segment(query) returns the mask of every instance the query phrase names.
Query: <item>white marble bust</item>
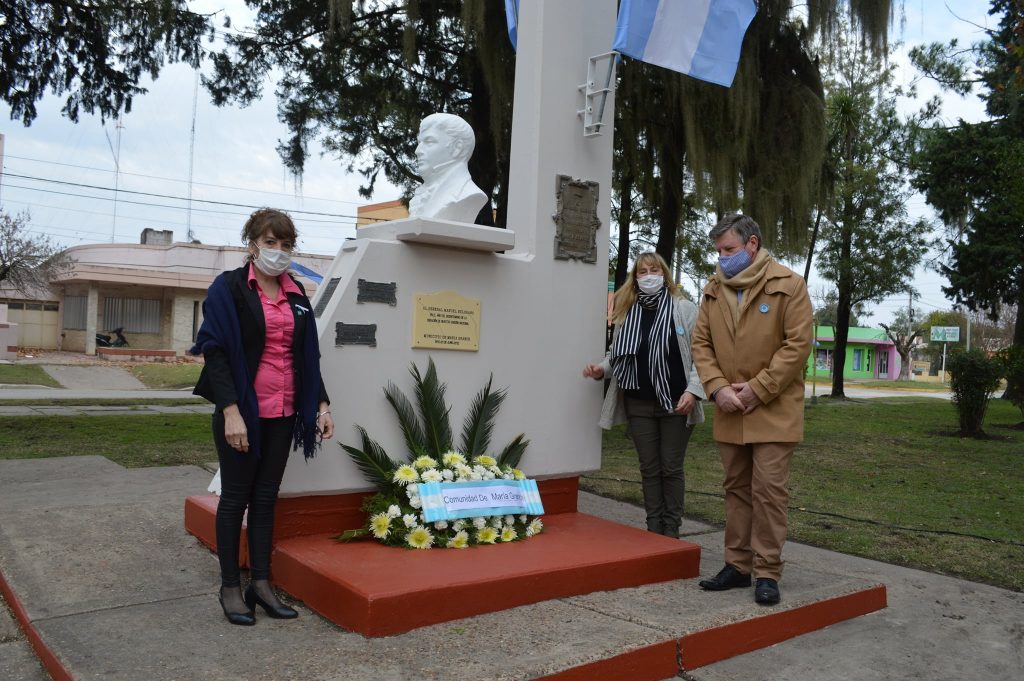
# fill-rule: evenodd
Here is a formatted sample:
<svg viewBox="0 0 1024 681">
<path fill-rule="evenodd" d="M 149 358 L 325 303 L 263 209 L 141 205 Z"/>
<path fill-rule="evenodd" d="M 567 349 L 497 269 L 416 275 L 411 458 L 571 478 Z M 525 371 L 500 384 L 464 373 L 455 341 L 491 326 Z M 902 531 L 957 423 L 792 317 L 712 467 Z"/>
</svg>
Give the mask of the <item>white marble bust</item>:
<svg viewBox="0 0 1024 681">
<path fill-rule="evenodd" d="M 420 126 L 416 151 L 417 169 L 424 181 L 414 194 L 410 202 L 409 211 L 411 216 L 469 223 L 473 223 L 482 208 L 487 202 L 487 197 L 481 189 L 475 185 L 466 166 L 476 145 L 472 128 L 461 118 L 452 114 L 436 113 L 423 119 Z"/>
</svg>

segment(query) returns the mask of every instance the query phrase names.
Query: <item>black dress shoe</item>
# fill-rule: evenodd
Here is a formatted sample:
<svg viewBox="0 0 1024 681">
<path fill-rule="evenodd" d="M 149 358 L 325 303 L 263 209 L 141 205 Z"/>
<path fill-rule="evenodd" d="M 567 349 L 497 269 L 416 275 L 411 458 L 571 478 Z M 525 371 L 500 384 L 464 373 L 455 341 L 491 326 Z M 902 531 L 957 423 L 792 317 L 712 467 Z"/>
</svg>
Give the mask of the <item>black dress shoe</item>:
<svg viewBox="0 0 1024 681">
<path fill-rule="evenodd" d="M 768 578 L 759 578 L 756 580 L 755 593 L 755 600 L 758 604 L 767 605 L 773 605 L 780 602 L 780 592 L 776 580 Z"/>
<path fill-rule="evenodd" d="M 730 564 L 726 564 L 724 568 L 713 578 L 699 581 L 699 585 L 702 589 L 712 591 L 722 591 L 734 588 L 749 587 L 751 584 L 751 575 L 742 573 Z"/>
<path fill-rule="evenodd" d="M 276 619 L 290 619 L 298 617 L 298 612 L 292 608 L 284 605 L 275 606 L 269 603 L 259 596 L 251 584 L 247 588 L 244 594 L 244 598 L 247 605 L 253 610 L 256 603 L 261 606 L 269 617 Z"/>
<path fill-rule="evenodd" d="M 250 611 L 242 613 L 229 611 L 224 603 L 223 597 L 217 596 L 222 608 L 225 616 L 230 623 L 235 625 L 248 626 L 255 625 L 255 617 L 250 605 Z"/>
</svg>

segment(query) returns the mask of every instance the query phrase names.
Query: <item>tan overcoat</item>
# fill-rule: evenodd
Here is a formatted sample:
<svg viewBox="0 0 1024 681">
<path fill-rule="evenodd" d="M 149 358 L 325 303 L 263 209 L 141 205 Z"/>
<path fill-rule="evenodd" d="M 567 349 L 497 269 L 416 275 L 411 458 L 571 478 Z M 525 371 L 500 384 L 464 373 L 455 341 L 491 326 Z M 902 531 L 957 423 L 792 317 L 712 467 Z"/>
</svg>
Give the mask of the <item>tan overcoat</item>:
<svg viewBox="0 0 1024 681">
<path fill-rule="evenodd" d="M 716 406 L 713 435 L 716 441 L 738 444 L 766 442 L 800 442 L 803 438 L 804 402 L 804 374 L 813 339 L 812 310 L 804 279 L 791 270 L 770 258 L 765 275 L 743 294 L 739 309 L 739 321 L 735 322 L 719 280 L 720 273 L 713 276 L 704 289 L 692 343 L 693 358 L 699 375 L 709 398 L 717 390 L 732 383 L 748 382 L 763 404 L 746 416 L 740 412 L 724 413 Z"/>
</svg>

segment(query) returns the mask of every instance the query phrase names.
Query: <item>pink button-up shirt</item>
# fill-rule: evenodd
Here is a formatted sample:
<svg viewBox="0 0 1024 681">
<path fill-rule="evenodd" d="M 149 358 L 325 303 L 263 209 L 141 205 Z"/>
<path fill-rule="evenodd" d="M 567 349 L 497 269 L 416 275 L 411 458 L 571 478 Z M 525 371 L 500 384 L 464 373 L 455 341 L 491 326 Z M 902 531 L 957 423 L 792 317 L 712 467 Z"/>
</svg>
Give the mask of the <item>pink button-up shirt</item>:
<svg viewBox="0 0 1024 681">
<path fill-rule="evenodd" d="M 270 300 L 260 286 L 250 263 L 248 278 L 250 286 L 254 285 L 260 299 L 266 325 L 265 344 L 254 382 L 260 418 L 272 418 L 289 416 L 295 413 L 295 373 L 292 348 L 294 333 L 294 319 L 292 310 L 287 298 L 286 293 L 302 293 L 294 282 L 286 273 L 278 277 L 279 291 L 275 300 Z"/>
</svg>

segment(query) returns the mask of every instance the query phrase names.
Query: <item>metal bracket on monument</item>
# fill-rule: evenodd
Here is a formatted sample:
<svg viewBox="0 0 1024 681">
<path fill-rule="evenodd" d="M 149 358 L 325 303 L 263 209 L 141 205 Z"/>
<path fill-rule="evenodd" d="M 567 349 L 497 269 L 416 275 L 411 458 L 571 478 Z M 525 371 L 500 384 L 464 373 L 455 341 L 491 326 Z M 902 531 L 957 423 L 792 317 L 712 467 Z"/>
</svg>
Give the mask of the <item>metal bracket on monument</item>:
<svg viewBox="0 0 1024 681">
<path fill-rule="evenodd" d="M 578 110 L 577 115 L 583 120 L 583 133 L 584 137 L 601 135 L 604 124 L 604 117 L 606 105 L 608 98 L 614 91 L 614 76 L 616 61 L 618 53 L 614 51 L 589 57 L 587 71 L 587 82 L 577 87 L 583 95 L 583 108 Z M 603 76 L 603 87 L 597 87 L 598 79 Z M 607 68 L 602 67 L 600 62 L 607 62 Z"/>
</svg>

